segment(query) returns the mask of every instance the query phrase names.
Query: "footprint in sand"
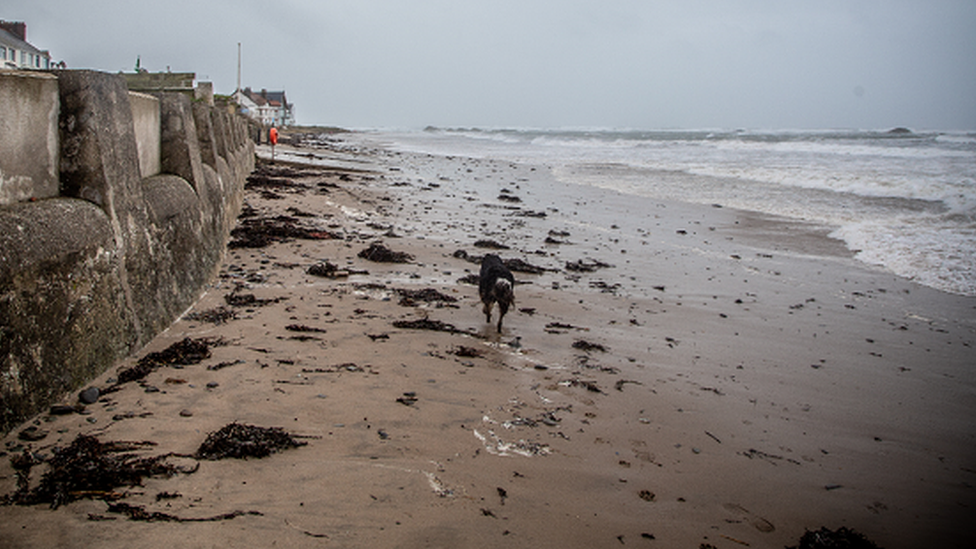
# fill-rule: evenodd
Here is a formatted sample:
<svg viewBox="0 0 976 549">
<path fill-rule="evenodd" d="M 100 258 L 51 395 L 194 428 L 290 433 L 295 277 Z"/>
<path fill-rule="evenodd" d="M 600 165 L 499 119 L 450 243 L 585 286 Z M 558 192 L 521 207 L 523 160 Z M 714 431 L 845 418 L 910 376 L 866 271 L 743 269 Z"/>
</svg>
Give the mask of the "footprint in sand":
<svg viewBox="0 0 976 549">
<path fill-rule="evenodd" d="M 774 532 L 775 528 L 773 524 L 767 520 L 761 517 L 755 515 L 740 505 L 733 503 L 728 503 L 723 506 L 728 511 L 739 516 L 746 520 L 754 527 L 761 532 L 766 533 Z"/>
</svg>

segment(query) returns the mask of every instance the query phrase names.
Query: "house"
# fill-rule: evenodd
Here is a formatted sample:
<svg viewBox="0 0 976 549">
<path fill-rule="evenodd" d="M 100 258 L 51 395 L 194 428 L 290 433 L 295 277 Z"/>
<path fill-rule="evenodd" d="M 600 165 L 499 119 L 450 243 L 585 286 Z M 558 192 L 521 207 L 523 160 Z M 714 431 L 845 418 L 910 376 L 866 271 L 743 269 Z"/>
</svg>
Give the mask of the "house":
<svg viewBox="0 0 976 549">
<path fill-rule="evenodd" d="M 233 95 L 235 101 L 240 105 L 242 113 L 263 125 L 270 126 L 286 127 L 295 124 L 294 111 L 294 105 L 287 102 L 285 91 L 269 91 L 263 88 L 260 93 L 253 92 L 249 87 L 242 90 L 237 90 Z"/>
<path fill-rule="evenodd" d="M 50 53 L 39 49 L 26 42 L 26 22 L 12 22 L 0 20 L 0 69 L 25 69 L 46 70 L 52 68 Z"/>
</svg>

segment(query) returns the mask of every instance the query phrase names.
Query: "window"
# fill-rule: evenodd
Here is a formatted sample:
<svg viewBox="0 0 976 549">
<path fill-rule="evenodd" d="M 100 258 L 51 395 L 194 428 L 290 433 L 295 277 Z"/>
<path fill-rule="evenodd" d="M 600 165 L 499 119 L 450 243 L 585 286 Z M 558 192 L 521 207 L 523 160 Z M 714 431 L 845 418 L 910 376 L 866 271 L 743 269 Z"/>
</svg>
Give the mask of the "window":
<svg viewBox="0 0 976 549">
<path fill-rule="evenodd" d="M 4 46 L 0 46 L 0 61 L 5 61 L 6 59 L 7 52 L 7 48 Z"/>
</svg>

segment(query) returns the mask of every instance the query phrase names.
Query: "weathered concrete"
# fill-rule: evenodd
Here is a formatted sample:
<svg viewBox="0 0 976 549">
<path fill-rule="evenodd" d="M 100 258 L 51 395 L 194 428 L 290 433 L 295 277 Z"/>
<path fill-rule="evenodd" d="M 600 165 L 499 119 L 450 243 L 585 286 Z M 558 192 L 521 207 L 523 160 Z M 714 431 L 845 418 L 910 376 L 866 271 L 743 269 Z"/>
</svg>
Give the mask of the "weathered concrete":
<svg viewBox="0 0 976 549">
<path fill-rule="evenodd" d="M 58 196 L 58 85 L 55 77 L 47 74 L 34 72 L 0 70 L 0 205 L 11 204 L 21 201 Z"/>
<path fill-rule="evenodd" d="M 209 113 L 192 105 L 184 94 L 160 93 L 158 98 L 129 93 L 121 76 L 90 71 L 62 71 L 49 78 L 58 87 L 61 196 L 33 202 L 0 205 L 0 432 L 4 432 L 68 392 L 76 389 L 122 357 L 135 352 L 191 305 L 215 273 L 242 202 L 244 177 L 254 168 L 254 144 L 234 139 L 235 132 L 243 135 L 244 120 L 213 109 Z M 154 169 L 142 160 L 156 138 L 160 153 L 158 175 L 142 176 Z M 151 122 L 153 109 L 158 109 L 158 134 L 139 126 L 139 120 Z M 221 154 L 215 145 L 221 141 L 226 145 Z M 201 148 L 206 149 L 209 163 L 202 159 Z"/>
<path fill-rule="evenodd" d="M 140 175 L 144 178 L 161 173 L 160 146 L 161 125 L 159 99 L 150 95 L 130 91 L 129 96 L 139 157 Z"/>
</svg>

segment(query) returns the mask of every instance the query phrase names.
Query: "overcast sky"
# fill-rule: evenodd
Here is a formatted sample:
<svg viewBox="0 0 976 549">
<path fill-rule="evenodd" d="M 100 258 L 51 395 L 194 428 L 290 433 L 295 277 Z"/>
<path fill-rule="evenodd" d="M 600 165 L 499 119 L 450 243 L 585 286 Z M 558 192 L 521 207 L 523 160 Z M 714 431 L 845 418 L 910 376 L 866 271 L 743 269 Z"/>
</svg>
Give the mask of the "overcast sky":
<svg viewBox="0 0 976 549">
<path fill-rule="evenodd" d="M 28 22 L 28 41 L 72 67 L 131 72 L 139 55 L 144 69 L 196 72 L 198 79 L 213 81 L 217 93 L 232 93 L 236 87 L 238 41 L 243 51 L 243 87 L 285 90 L 301 124 L 394 128 L 435 126 L 659 128 L 855 128 L 976 129 L 976 0 L 479 0 L 150 0 L 30 0 L 0 9 L 0 18 Z"/>
</svg>

